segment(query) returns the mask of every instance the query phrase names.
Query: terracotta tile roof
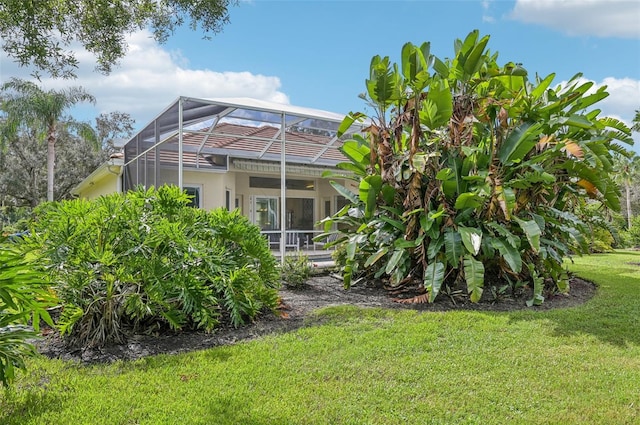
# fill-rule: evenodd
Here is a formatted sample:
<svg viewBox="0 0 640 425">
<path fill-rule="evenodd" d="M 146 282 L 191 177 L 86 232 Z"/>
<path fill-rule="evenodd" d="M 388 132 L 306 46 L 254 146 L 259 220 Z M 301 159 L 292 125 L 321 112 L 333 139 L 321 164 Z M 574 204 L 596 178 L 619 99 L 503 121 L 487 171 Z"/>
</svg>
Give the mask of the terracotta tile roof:
<svg viewBox="0 0 640 425">
<path fill-rule="evenodd" d="M 196 132 L 185 131 L 183 138 L 184 151 L 200 151 L 203 155 L 220 153 L 239 158 L 268 159 L 276 159 L 280 157 L 281 147 L 279 129 L 272 126 L 253 127 L 227 123 L 221 123 L 210 134 L 206 134 L 208 129 L 200 130 Z M 286 147 L 287 161 L 301 163 L 311 163 L 317 161 L 326 165 L 332 165 L 345 159 L 343 155 L 336 149 L 342 144 L 339 140 L 327 147 L 333 137 L 292 131 L 286 131 Z M 177 135 L 166 143 L 176 145 L 176 151 L 178 139 Z"/>
</svg>

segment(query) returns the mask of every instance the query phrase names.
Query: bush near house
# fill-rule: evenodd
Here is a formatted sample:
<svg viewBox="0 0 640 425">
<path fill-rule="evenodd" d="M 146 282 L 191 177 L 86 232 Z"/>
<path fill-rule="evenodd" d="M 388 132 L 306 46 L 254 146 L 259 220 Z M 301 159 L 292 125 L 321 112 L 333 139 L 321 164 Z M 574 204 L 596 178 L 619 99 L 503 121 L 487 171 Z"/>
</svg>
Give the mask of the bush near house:
<svg viewBox="0 0 640 425">
<path fill-rule="evenodd" d="M 221 209 L 207 211 L 188 207 L 189 197 L 176 187 L 164 186 L 157 189 L 140 189 L 125 194 L 113 194 L 91 201 L 82 199 L 44 204 L 36 209 L 30 235 L 24 241 L 25 247 L 39 247 L 39 261 L 44 265 L 62 306 L 59 328 L 69 343 L 90 346 L 123 341 L 130 332 L 149 332 L 168 327 L 172 329 L 198 328 L 210 331 L 222 321 L 238 326 L 254 318 L 262 310 L 276 308 L 279 273 L 276 262 L 259 230 L 237 211 L 231 212 Z"/>
<path fill-rule="evenodd" d="M 351 203 L 324 222 L 328 231 L 337 225 L 342 234 L 335 243 L 346 247 L 342 266 L 346 287 L 356 275 L 385 279 L 393 290 L 416 285 L 425 292 L 414 301 L 433 301 L 442 290 L 466 290 L 472 302 L 481 298 L 486 281 L 517 286 L 528 284 L 534 291 L 530 305 L 542 304 L 544 284 L 561 291 L 568 290 L 568 276 L 563 266 L 563 257 L 589 251 L 589 227 L 577 213 L 587 197 L 597 200 L 606 208 L 619 209 L 619 189 L 611 177 L 613 153 L 625 150 L 617 142 L 631 144 L 630 129 L 619 120 L 600 116 L 595 104 L 609 95 L 604 86 L 592 92 L 593 83 L 582 80 L 579 73 L 565 84 L 552 88 L 553 75 L 531 77 L 519 63 L 498 64 L 497 55 L 487 50 L 489 36 L 481 37 L 476 29 L 463 40 L 455 40 L 453 59 L 442 60 L 430 54 L 429 42 L 418 46 L 408 43 L 402 47 L 400 64 L 392 64 L 388 57 L 373 57 L 364 97 L 376 113 L 371 116 L 352 112 L 340 126 L 343 132 L 356 120 L 369 119 L 368 133 L 345 142 L 341 149 L 348 161 L 338 165 L 344 172 L 326 172 L 325 176 L 351 179 L 358 186 L 358 194 L 335 182 L 331 183 Z"/>
<path fill-rule="evenodd" d="M 308 256 L 300 252 L 284 256 L 285 260 L 281 267 L 281 275 L 283 283 L 289 288 L 298 289 L 302 288 L 307 280 L 311 275 L 312 271 Z"/>
</svg>

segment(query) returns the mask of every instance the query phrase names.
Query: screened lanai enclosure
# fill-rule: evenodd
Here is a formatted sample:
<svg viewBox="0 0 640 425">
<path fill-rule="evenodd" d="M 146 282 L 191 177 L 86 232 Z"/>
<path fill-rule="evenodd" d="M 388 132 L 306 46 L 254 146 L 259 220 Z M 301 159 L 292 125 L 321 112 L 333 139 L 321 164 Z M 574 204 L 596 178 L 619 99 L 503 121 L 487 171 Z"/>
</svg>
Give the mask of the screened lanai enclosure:
<svg viewBox="0 0 640 425">
<path fill-rule="evenodd" d="M 125 144 L 124 153 L 123 189 L 128 190 L 140 185 L 147 187 L 168 184 L 180 186 L 193 196 L 193 206 L 209 209 L 223 207 L 231 210 L 237 208 L 263 231 L 273 248 L 282 251 L 317 247 L 311 238 L 320 231 L 317 221 L 341 209 L 345 201 L 321 174 L 345 159 L 339 149 L 343 141 L 363 127 L 353 125 L 347 133 L 338 139 L 337 131 L 344 116 L 335 113 L 250 99 L 201 99 L 180 97 Z"/>
</svg>

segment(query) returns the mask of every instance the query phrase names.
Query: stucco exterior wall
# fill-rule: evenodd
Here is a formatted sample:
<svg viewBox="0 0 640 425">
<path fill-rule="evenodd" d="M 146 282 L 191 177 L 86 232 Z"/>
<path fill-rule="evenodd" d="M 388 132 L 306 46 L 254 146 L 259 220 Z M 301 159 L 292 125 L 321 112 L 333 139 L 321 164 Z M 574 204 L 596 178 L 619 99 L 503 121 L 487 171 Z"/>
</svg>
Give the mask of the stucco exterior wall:
<svg viewBox="0 0 640 425">
<path fill-rule="evenodd" d="M 78 197 L 83 198 L 90 199 L 94 199 L 104 195 L 114 193 L 118 191 L 118 176 L 110 173 L 105 175 L 100 179 L 96 179 L 90 183 L 78 193 Z"/>
<path fill-rule="evenodd" d="M 280 199 L 280 187 L 251 187 L 250 177 L 258 178 L 258 184 L 260 178 L 279 179 L 280 173 L 268 169 L 258 170 L 248 170 L 236 168 L 232 165 L 228 172 L 219 172 L 189 169 L 184 171 L 183 186 L 198 188 L 200 199 L 199 207 L 208 210 L 227 206 L 231 209 L 240 208 L 241 212 L 252 221 L 257 219 L 253 216 L 257 198 L 267 198 Z M 313 189 L 287 189 L 286 195 L 290 202 L 287 206 L 287 218 L 298 228 L 319 230 L 315 223 L 338 210 L 338 194 L 327 179 L 320 177 L 320 171 L 298 167 L 298 173 L 287 172 L 287 179 L 301 180 L 313 183 Z M 86 184 L 76 193 L 81 197 L 91 199 L 117 191 L 118 175 L 102 171 Z M 178 180 L 174 170 L 163 170 L 160 177 L 169 181 Z M 350 182 L 340 181 L 341 184 L 346 184 L 349 189 L 357 193 L 357 186 L 352 186 Z M 313 202 L 313 218 L 308 215 L 311 198 Z M 273 180 L 264 186 L 274 185 Z M 278 212 L 281 208 L 280 201 L 278 201 Z"/>
</svg>

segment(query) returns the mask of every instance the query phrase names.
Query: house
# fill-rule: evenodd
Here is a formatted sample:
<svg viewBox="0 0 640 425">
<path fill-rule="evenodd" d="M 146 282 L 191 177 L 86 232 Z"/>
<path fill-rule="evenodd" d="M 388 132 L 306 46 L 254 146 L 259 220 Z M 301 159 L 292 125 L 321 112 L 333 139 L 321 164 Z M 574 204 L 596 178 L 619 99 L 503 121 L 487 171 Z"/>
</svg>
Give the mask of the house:
<svg viewBox="0 0 640 425">
<path fill-rule="evenodd" d="M 75 196 L 93 198 L 109 193 L 128 190 L 141 185 L 146 187 L 172 184 L 183 188 L 193 196 L 194 206 L 207 209 L 222 207 L 229 209 L 238 208 L 269 237 L 271 243 L 282 252 L 289 248 L 310 247 L 313 235 L 321 231 L 316 224 L 321 219 L 344 207 L 345 201 L 322 175 L 325 170 L 335 170 L 336 164 L 345 160 L 339 148 L 352 133 L 362 131 L 362 126 L 355 125 L 350 128 L 350 133 L 338 138 L 337 131 L 345 116 L 330 112 L 245 98 L 233 99 L 201 99 L 180 97 L 126 143 L 122 155 L 112 157 L 71 191 Z M 344 180 L 339 182 L 357 193 L 357 188 Z"/>
</svg>

